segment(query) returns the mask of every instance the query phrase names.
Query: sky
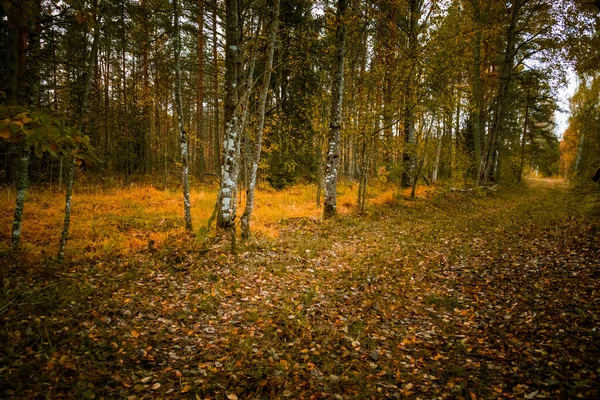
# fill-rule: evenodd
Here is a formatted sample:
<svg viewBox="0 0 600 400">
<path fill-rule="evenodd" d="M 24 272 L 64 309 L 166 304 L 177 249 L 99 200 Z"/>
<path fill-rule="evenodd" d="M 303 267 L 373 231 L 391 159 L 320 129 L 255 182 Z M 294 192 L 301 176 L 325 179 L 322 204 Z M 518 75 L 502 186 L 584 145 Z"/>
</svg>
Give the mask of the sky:
<svg viewBox="0 0 600 400">
<path fill-rule="evenodd" d="M 565 131 L 568 125 L 568 118 L 570 117 L 569 108 L 569 100 L 571 96 L 575 93 L 577 86 L 577 80 L 576 76 L 574 72 L 570 71 L 568 74 L 568 78 L 569 84 L 565 87 L 563 87 L 558 90 L 558 104 L 561 110 L 555 112 L 555 117 L 557 125 L 555 129 L 555 133 L 559 139 L 562 139 L 564 131 Z"/>
</svg>

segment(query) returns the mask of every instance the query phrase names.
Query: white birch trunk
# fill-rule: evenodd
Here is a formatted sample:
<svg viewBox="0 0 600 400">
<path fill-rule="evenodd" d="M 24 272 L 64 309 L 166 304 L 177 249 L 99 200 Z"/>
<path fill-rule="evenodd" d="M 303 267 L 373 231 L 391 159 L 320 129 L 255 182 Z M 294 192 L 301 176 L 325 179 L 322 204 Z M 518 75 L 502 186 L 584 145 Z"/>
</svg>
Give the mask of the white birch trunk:
<svg viewBox="0 0 600 400">
<path fill-rule="evenodd" d="M 58 256 L 58 260 L 62 262 L 64 258 L 66 243 L 68 239 L 70 224 L 71 217 L 72 195 L 77 164 L 75 159 L 72 158 L 69 166 L 66 185 L 66 195 L 65 208 L 63 228 L 61 235 L 59 246 Z"/>
<path fill-rule="evenodd" d="M 436 184 L 439 170 L 439 166 L 441 153 L 443 139 L 443 135 L 442 132 L 439 136 L 436 150 L 435 161 L 433 170 L 432 175 L 432 183 Z"/>
<path fill-rule="evenodd" d="M 182 100 L 180 55 L 181 51 L 181 41 L 179 25 L 179 7 L 178 0 L 173 0 L 174 14 L 174 36 L 175 86 L 175 109 L 177 116 L 177 120 L 180 143 L 180 147 L 182 164 L 182 180 L 184 207 L 184 212 L 185 226 L 189 233 L 193 231 L 192 223 L 190 197 L 189 190 L 189 166 L 188 139 L 183 120 Z"/>
<path fill-rule="evenodd" d="M 323 218 L 332 218 L 336 216 L 337 212 L 337 180 L 339 163 L 340 141 L 344 83 L 344 69 L 346 38 L 346 32 L 345 17 L 347 6 L 347 0 L 338 0 L 336 20 L 337 20 L 336 37 L 336 58 L 333 68 L 332 99 L 328 140 L 327 159 L 325 167 L 325 190 Z"/>
<path fill-rule="evenodd" d="M 21 232 L 25 199 L 28 183 L 29 153 L 29 147 L 23 143 L 18 161 L 17 192 L 15 210 L 13 221 L 12 238 L 12 246 L 13 250 L 19 250 L 20 244 Z"/>
<path fill-rule="evenodd" d="M 252 151 L 252 161 L 247 191 L 247 196 L 246 207 L 241 221 L 242 231 L 242 238 L 247 239 L 250 235 L 250 219 L 253 211 L 255 199 L 255 190 L 259 163 L 262 149 L 262 145 L 265 117 L 266 102 L 269 88 L 274 57 L 274 53 L 278 28 L 279 12 L 279 0 L 273 0 L 269 30 L 267 50 L 267 58 L 265 68 L 264 80 L 259 97 L 258 112 L 259 119 L 257 130 L 257 136 Z"/>
<path fill-rule="evenodd" d="M 238 119 L 239 88 L 238 87 L 241 64 L 240 51 L 238 4 L 237 0 L 226 0 L 226 32 L 225 85 L 226 91 L 224 108 L 225 112 L 224 118 L 225 126 L 223 145 L 223 155 L 221 173 L 221 182 L 217 206 L 217 228 L 235 230 L 237 182 L 239 169 L 239 160 L 240 126 Z"/>
</svg>

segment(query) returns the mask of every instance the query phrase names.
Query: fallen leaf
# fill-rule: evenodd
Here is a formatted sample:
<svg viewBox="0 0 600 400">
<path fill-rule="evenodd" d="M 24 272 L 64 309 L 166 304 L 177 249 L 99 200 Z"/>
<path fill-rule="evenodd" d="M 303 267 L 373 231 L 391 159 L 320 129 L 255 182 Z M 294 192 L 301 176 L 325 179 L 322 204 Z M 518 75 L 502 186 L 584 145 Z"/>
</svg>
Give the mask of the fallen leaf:
<svg viewBox="0 0 600 400">
<path fill-rule="evenodd" d="M 530 393 L 524 396 L 525 399 L 534 399 L 537 395 L 539 392 L 539 390 L 537 390 L 535 391 Z"/>
</svg>

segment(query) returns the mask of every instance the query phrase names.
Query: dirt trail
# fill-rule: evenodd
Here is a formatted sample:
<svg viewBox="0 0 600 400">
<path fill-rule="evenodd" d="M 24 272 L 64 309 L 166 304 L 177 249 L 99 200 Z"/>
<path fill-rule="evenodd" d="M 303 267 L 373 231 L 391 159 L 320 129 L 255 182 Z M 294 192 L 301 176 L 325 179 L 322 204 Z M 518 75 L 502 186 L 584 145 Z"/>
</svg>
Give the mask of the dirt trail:
<svg viewBox="0 0 600 400">
<path fill-rule="evenodd" d="M 284 221 L 280 241 L 259 242 L 237 256 L 186 249 L 168 249 L 143 253 L 129 259 L 109 260 L 92 265 L 72 265 L 66 270 L 48 270 L 22 277 L 18 307 L 10 306 L 3 315 L 1 370 L 0 390 L 4 397 L 32 398 L 38 395 L 108 398 L 406 398 L 599 398 L 600 379 L 600 264 L 597 221 L 575 211 L 563 182 L 531 180 L 527 187 L 488 193 L 447 193 L 413 201 L 402 199 L 361 216 L 345 217 L 334 223 L 302 218 Z"/>
</svg>

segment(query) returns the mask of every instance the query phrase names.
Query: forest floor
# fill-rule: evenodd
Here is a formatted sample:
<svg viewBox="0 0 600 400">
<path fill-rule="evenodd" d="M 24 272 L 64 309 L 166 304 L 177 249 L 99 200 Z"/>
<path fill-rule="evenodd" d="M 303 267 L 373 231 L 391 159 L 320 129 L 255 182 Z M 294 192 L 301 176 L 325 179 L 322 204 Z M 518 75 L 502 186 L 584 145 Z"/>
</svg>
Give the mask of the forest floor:
<svg viewBox="0 0 600 400">
<path fill-rule="evenodd" d="M 0 303 L 0 398 L 86 398 L 297 399 L 460 398 L 473 400 L 491 398 L 600 398 L 600 223 L 598 217 L 586 211 L 562 181 L 531 180 L 526 185 L 490 192 L 441 192 L 413 200 L 399 195 L 361 215 L 350 212 L 333 222 L 305 216 L 281 219 L 278 238 L 265 236 L 239 248 L 238 254 L 230 255 L 222 243 L 199 249 L 191 239 L 142 248 L 127 254 L 73 259 L 62 266 L 49 261 L 11 261 Z"/>
</svg>

